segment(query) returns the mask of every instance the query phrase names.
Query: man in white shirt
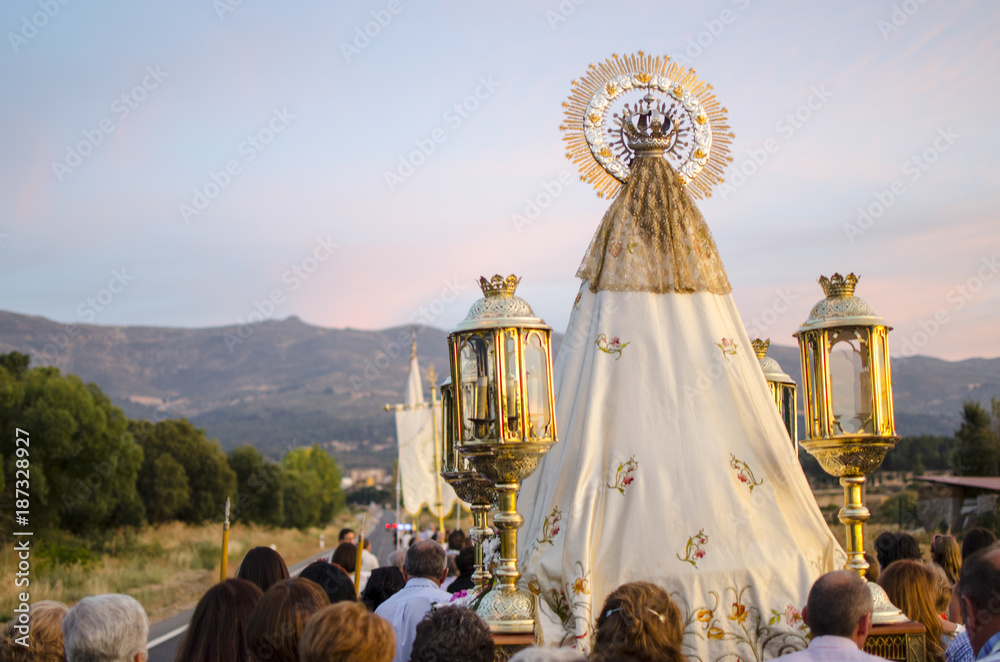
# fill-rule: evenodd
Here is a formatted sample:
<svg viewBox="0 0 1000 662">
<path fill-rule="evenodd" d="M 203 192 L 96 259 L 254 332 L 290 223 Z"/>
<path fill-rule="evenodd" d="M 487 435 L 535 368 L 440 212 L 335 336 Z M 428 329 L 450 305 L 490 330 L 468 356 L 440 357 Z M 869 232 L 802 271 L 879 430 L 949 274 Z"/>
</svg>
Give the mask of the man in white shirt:
<svg viewBox="0 0 1000 662">
<path fill-rule="evenodd" d="M 416 542 L 407 550 L 404 561 L 403 575 L 407 582 L 405 586 L 378 607 L 375 613 L 388 621 L 392 626 L 396 636 L 396 655 L 393 662 L 409 662 L 417 625 L 424 617 L 434 603 L 448 603 L 453 596 L 439 587 L 448 575 L 445 549 L 438 542 L 431 540 Z"/>
<path fill-rule="evenodd" d="M 961 612 L 972 648 L 977 661 L 988 662 L 1000 661 L 1000 544 L 996 543 L 975 553 L 963 561 L 959 582 L 955 589 L 960 601 Z"/>
<path fill-rule="evenodd" d="M 864 580 L 851 570 L 839 570 L 824 575 L 815 582 L 809 593 L 807 605 L 802 612 L 803 618 L 811 629 L 812 639 L 807 649 L 781 658 L 783 662 L 879 661 L 884 659 L 864 653 L 863 646 L 871 628 L 874 608 L 873 600 Z"/>
</svg>

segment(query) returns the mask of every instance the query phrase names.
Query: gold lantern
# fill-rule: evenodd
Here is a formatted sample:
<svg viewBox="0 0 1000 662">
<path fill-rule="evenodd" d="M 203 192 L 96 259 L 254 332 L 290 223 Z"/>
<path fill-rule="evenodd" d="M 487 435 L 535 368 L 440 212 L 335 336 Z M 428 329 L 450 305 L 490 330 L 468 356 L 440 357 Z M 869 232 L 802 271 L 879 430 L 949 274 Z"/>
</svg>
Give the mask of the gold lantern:
<svg viewBox="0 0 1000 662">
<path fill-rule="evenodd" d="M 784 372 L 779 364 L 774 358 L 767 356 L 770 340 L 755 339 L 751 342 L 768 385 L 796 454 L 798 453 L 797 412 L 796 407 L 796 384 L 792 378 Z"/>
<path fill-rule="evenodd" d="M 890 329 L 874 312 L 868 303 L 853 295 L 858 279 L 853 273 L 845 277 L 838 274 L 819 280 L 827 297 L 815 305 L 807 320 L 795 334 L 800 346 L 805 408 L 805 437 L 800 444 L 816 458 L 825 471 L 839 478 L 845 492 L 845 507 L 839 513 L 840 520 L 847 528 L 848 567 L 863 575 L 868 566 L 864 558 L 863 527 L 870 515 L 862 500 L 862 489 L 867 475 L 879 467 L 887 452 L 898 442 L 894 426 L 887 333 Z"/>
<path fill-rule="evenodd" d="M 470 504 L 473 522 L 470 534 L 475 546 L 475 569 L 472 578 L 478 592 L 484 591 L 491 581 L 491 573 L 484 567 L 483 542 L 493 534 L 487 524 L 488 512 L 497 504 L 497 496 L 492 482 L 473 469 L 468 459 L 464 458 L 458 451 L 457 412 L 454 406 L 454 388 L 450 377 L 440 385 L 442 401 L 442 446 L 440 454 L 440 475 L 455 491 L 459 498 Z"/>
<path fill-rule="evenodd" d="M 493 483 L 499 500 L 499 509 L 493 520 L 500 537 L 500 562 L 496 570 L 497 584 L 479 603 L 478 613 L 496 633 L 530 633 L 534 627 L 534 596 L 517 585 L 520 574 L 517 567 L 517 530 L 524 523 L 515 506 L 521 481 L 536 469 L 542 457 L 556 441 L 550 329 L 515 292 L 519 279 L 512 275 L 505 278 L 495 274 L 490 280 L 481 277 L 480 282 L 484 297 L 473 304 L 468 315 L 448 336 L 458 452 L 481 474 Z"/>
</svg>

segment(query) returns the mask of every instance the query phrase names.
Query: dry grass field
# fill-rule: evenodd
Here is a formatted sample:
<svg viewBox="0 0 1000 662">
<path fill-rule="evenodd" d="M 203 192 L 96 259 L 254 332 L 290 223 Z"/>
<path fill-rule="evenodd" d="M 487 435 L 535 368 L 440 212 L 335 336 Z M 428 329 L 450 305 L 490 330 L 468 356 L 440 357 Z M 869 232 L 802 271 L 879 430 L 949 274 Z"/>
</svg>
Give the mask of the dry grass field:
<svg viewBox="0 0 1000 662">
<path fill-rule="evenodd" d="M 173 523 L 157 527 L 149 527 L 137 533 L 117 533 L 102 542 L 102 553 L 96 553 L 73 539 L 48 540 L 39 535 L 32 542 L 30 587 L 17 587 L 14 583 L 18 560 L 12 541 L 0 544 L 0 577 L 5 578 L 0 588 L 0 623 L 11 619 L 19 591 L 30 592 L 30 601 L 55 600 L 71 605 L 86 596 L 104 593 L 124 593 L 135 597 L 145 608 L 152 624 L 194 607 L 203 592 L 218 580 L 221 560 L 221 524 L 195 526 Z M 338 530 L 345 526 L 359 527 L 360 519 L 344 511 L 326 529 L 277 529 L 238 524 L 231 527 L 227 574 L 233 577 L 245 552 L 255 546 L 274 546 L 290 566 L 319 552 L 319 535 L 323 533 L 327 547 L 334 546 Z"/>
</svg>

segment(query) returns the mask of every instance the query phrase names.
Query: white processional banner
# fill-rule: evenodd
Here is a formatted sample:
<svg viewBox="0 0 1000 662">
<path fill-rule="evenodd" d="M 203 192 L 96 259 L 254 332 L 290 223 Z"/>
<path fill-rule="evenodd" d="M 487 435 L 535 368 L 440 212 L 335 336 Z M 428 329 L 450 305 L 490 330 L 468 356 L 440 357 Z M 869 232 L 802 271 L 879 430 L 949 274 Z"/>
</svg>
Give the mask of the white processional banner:
<svg viewBox="0 0 1000 662">
<path fill-rule="evenodd" d="M 438 484 L 440 484 L 444 515 L 450 512 L 458 498 L 451 486 L 439 478 L 434 449 L 434 421 L 441 422 L 441 407 L 438 403 L 434 408 L 434 417 L 429 406 L 396 411 L 397 437 L 399 441 L 399 470 L 403 508 L 409 515 L 416 516 L 424 506 L 436 517 L 438 513 Z"/>
</svg>

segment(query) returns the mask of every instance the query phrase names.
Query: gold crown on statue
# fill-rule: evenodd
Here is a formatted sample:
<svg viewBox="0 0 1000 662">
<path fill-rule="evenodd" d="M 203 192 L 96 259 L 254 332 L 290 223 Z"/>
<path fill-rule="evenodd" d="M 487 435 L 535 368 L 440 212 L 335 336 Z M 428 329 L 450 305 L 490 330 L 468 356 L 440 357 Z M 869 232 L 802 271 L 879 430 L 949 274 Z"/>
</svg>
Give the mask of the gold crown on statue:
<svg viewBox="0 0 1000 662">
<path fill-rule="evenodd" d="M 828 278 L 824 276 L 820 277 L 819 282 L 825 293 L 828 298 L 847 298 L 853 296 L 859 278 L 853 273 L 845 277 L 836 272 L 832 277 Z"/>
<path fill-rule="evenodd" d="M 752 346 L 756 356 L 759 360 L 765 358 L 769 347 L 770 339 L 754 339 L 752 342 Z"/>
<path fill-rule="evenodd" d="M 479 281 L 481 289 L 485 297 L 489 298 L 494 297 L 513 297 L 520 280 L 520 278 L 512 274 L 505 278 L 498 274 L 488 280 L 482 276 Z"/>
<path fill-rule="evenodd" d="M 655 98 L 651 93 L 647 93 L 637 104 L 635 108 L 625 103 L 622 121 L 623 132 L 627 146 L 635 152 L 663 151 L 670 147 L 674 137 L 670 131 L 672 123 L 667 113 L 667 108 L 664 102 L 654 104 Z"/>
</svg>

